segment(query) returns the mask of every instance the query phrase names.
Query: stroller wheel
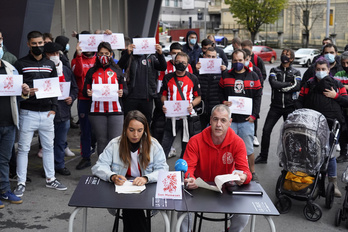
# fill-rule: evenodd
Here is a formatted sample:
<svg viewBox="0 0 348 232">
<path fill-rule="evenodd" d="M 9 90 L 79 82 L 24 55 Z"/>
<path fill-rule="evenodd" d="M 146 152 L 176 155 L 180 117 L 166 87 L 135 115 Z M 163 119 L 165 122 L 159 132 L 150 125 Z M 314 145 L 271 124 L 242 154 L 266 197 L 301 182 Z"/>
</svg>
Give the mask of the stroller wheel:
<svg viewBox="0 0 348 232">
<path fill-rule="evenodd" d="M 330 182 L 327 187 L 326 191 L 326 195 L 325 206 L 327 209 L 331 209 L 334 201 L 334 184 L 331 182 Z"/>
<path fill-rule="evenodd" d="M 275 205 L 279 212 L 282 214 L 288 213 L 291 208 L 292 204 L 291 200 L 290 198 L 285 196 L 281 196 L 276 202 Z"/>
<path fill-rule="evenodd" d="M 339 209 L 336 214 L 335 221 L 335 225 L 336 227 L 340 226 L 342 214 L 342 209 Z"/>
<path fill-rule="evenodd" d="M 322 211 L 320 207 L 320 206 L 315 203 L 307 203 L 303 210 L 304 215 L 307 220 L 312 221 L 318 221 L 322 216 Z"/>
<path fill-rule="evenodd" d="M 277 181 L 276 186 L 275 194 L 278 199 L 280 198 L 281 190 L 280 192 L 282 177 L 282 175 L 280 175 Z"/>
</svg>

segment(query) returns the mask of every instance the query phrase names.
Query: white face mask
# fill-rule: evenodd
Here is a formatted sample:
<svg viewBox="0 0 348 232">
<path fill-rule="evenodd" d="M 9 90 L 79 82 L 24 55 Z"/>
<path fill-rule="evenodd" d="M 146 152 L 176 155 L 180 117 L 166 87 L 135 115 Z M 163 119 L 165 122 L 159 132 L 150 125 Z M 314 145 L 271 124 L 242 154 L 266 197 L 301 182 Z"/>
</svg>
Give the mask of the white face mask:
<svg viewBox="0 0 348 232">
<path fill-rule="evenodd" d="M 173 63 L 175 61 L 176 55 L 177 54 L 173 54 L 174 55 L 171 55 Z"/>
<path fill-rule="evenodd" d="M 59 55 L 57 56 L 50 56 L 50 60 L 54 62 L 56 66 L 59 64 L 60 60 Z"/>
</svg>

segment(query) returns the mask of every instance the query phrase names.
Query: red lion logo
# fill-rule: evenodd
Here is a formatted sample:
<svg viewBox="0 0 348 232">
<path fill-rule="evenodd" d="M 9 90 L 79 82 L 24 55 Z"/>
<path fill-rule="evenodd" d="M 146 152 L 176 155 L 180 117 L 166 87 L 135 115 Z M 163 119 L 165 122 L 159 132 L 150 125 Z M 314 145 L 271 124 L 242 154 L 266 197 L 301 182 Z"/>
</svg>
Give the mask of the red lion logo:
<svg viewBox="0 0 348 232">
<path fill-rule="evenodd" d="M 238 108 L 243 109 L 245 107 L 245 103 L 244 99 L 239 99 L 239 101 L 237 107 Z"/>
<path fill-rule="evenodd" d="M 223 154 L 222 158 L 223 164 L 230 164 L 232 163 L 234 159 L 233 158 L 232 153 L 228 152 L 224 153 L 226 154 Z"/>
<path fill-rule="evenodd" d="M 207 69 L 214 69 L 214 61 L 213 60 L 209 60 L 207 64 Z"/>
<path fill-rule="evenodd" d="M 117 44 L 118 42 L 117 36 L 116 35 L 112 35 L 111 45 L 112 44 Z"/>
<path fill-rule="evenodd" d="M 51 80 L 45 80 L 44 85 L 44 91 L 47 92 L 51 91 L 52 87 Z"/>
<path fill-rule="evenodd" d="M 4 89 L 8 89 L 8 90 L 12 89 L 14 85 L 14 81 L 12 76 L 8 77 L 7 76 L 5 80 L 4 81 Z"/>
<path fill-rule="evenodd" d="M 177 178 L 176 174 L 169 174 L 162 182 L 164 186 L 163 191 L 169 191 L 171 193 L 175 192 L 177 187 Z"/>
<path fill-rule="evenodd" d="M 60 82 L 60 90 L 62 94 L 63 92 L 63 88 L 64 90 L 63 86 L 62 82 L 61 84 Z"/>
<path fill-rule="evenodd" d="M 149 45 L 148 40 L 144 39 L 142 43 L 142 49 L 148 49 Z"/>
<path fill-rule="evenodd" d="M 90 36 L 88 40 L 87 39 L 88 45 L 89 46 L 95 46 L 96 44 L 96 40 L 95 36 Z"/>
<path fill-rule="evenodd" d="M 174 111 L 178 112 L 181 111 L 181 103 L 179 102 L 175 102 L 174 107 Z"/>
<path fill-rule="evenodd" d="M 108 86 L 104 86 L 102 90 L 102 96 L 109 96 L 110 94 L 110 87 Z"/>
</svg>

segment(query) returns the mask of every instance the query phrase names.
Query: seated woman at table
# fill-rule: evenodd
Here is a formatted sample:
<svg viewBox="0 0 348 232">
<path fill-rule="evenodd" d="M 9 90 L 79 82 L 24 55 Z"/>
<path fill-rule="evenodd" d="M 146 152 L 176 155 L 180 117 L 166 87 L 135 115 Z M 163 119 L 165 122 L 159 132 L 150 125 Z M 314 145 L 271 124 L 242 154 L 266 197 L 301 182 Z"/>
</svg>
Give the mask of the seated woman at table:
<svg viewBox="0 0 348 232">
<path fill-rule="evenodd" d="M 126 180 L 126 177 L 135 177 L 132 184 L 140 186 L 157 181 L 158 173 L 161 170 L 168 171 L 169 169 L 163 149 L 157 140 L 151 137 L 146 117 L 139 111 L 135 110 L 128 113 L 125 119 L 121 136 L 112 139 L 99 157 L 97 162 L 92 168 L 92 173 L 105 181 L 109 181 L 114 183 L 117 185 L 123 185 Z M 147 231 L 145 216 L 144 211 L 140 209 L 131 210 L 127 209 L 123 209 L 124 232 L 137 231 Z"/>
</svg>

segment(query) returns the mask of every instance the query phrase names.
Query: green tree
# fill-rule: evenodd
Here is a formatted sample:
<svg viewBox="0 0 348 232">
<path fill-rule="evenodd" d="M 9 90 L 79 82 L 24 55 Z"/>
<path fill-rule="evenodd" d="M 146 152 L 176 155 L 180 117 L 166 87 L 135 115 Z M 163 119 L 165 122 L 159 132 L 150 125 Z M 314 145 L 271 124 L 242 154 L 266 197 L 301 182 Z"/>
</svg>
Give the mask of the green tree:
<svg viewBox="0 0 348 232">
<path fill-rule="evenodd" d="M 226 4 L 230 5 L 230 11 L 233 15 L 234 18 L 236 18 L 238 23 L 242 25 L 250 32 L 251 36 L 251 40 L 254 42 L 256 34 L 260 31 L 260 27 L 264 24 L 268 24 L 273 23 L 277 20 L 281 11 L 287 6 L 288 0 L 225 0 Z"/>
</svg>

